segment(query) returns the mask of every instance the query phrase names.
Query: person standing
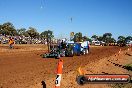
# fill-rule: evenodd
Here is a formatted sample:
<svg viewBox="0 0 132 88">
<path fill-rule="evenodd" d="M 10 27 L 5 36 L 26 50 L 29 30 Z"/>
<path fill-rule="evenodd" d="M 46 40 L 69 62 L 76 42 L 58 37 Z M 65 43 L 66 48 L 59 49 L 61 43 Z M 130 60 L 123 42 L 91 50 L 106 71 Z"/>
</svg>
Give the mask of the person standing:
<svg viewBox="0 0 132 88">
<path fill-rule="evenodd" d="M 13 38 L 9 37 L 9 48 L 12 49 L 13 47 L 14 42 Z"/>
</svg>

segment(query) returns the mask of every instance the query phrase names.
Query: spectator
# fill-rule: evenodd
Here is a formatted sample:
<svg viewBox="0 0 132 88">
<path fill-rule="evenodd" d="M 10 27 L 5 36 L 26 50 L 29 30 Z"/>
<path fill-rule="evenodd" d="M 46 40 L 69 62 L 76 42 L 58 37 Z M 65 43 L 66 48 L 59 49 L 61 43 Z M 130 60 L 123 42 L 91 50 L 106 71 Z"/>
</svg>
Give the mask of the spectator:
<svg viewBox="0 0 132 88">
<path fill-rule="evenodd" d="M 14 42 L 13 38 L 9 37 L 9 48 L 12 49 L 13 47 Z"/>
</svg>

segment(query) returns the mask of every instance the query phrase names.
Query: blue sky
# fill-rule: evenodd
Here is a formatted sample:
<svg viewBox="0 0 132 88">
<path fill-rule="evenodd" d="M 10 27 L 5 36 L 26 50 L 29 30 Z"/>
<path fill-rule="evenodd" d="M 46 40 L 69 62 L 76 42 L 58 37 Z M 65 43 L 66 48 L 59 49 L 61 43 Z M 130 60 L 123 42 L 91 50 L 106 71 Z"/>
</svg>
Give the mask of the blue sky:
<svg viewBox="0 0 132 88">
<path fill-rule="evenodd" d="M 0 0 L 0 24 L 2 24 L 5 22 L 12 22 L 17 29 L 20 28 L 24 28 L 28 29 L 29 26 L 34 27 L 40 32 L 44 31 L 48 29 L 52 30 L 54 32 L 55 36 L 60 37 L 60 36 L 65 37 L 65 36 L 69 37 L 69 33 L 72 31 L 77 32 L 82 32 L 84 36 L 85 35 L 89 37 L 90 37 L 94 34 L 98 35 L 102 35 L 103 33 L 110 32 L 112 33 L 114 38 L 116 38 L 120 35 L 122 35 L 126 36 L 131 35 L 132 37 L 132 0 Z M 72 23 L 70 19 L 70 18 L 72 17 Z"/>
</svg>

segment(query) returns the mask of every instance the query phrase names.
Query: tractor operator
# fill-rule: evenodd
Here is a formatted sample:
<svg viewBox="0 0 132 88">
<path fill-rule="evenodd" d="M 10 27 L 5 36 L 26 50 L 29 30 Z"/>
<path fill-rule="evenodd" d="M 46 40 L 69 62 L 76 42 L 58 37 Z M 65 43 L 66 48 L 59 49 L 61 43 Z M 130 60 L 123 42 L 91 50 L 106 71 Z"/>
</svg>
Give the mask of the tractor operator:
<svg viewBox="0 0 132 88">
<path fill-rule="evenodd" d="M 61 45 L 61 49 L 65 49 L 66 47 L 66 45 L 62 39 Z"/>
<path fill-rule="evenodd" d="M 14 42 L 13 38 L 9 37 L 9 48 L 12 49 L 13 47 Z"/>
</svg>

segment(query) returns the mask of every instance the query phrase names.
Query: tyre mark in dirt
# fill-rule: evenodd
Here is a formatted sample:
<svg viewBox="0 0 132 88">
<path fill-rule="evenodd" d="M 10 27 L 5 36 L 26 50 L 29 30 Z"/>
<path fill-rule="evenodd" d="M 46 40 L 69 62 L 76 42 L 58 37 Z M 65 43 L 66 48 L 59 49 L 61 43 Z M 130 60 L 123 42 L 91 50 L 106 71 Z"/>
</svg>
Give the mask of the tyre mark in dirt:
<svg viewBox="0 0 132 88">
<path fill-rule="evenodd" d="M 118 52 L 119 48 L 120 47 L 105 47 L 101 48 L 96 48 L 98 49 L 94 48 L 91 48 L 91 53 L 90 51 L 89 55 L 80 56 L 76 56 L 72 58 L 73 57 L 65 58 L 64 57 L 64 62 L 65 68 L 64 69 L 64 73 L 68 73 L 68 72 L 76 70 L 79 66 L 84 66 L 88 64 L 89 63 L 97 61 L 101 59 L 101 58 L 108 57 Z"/>
</svg>

